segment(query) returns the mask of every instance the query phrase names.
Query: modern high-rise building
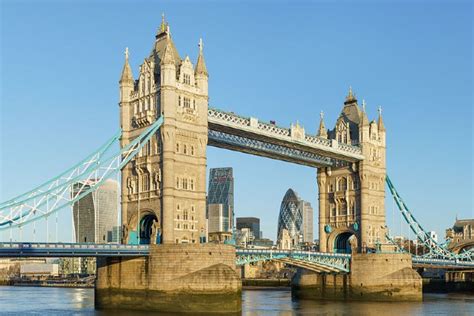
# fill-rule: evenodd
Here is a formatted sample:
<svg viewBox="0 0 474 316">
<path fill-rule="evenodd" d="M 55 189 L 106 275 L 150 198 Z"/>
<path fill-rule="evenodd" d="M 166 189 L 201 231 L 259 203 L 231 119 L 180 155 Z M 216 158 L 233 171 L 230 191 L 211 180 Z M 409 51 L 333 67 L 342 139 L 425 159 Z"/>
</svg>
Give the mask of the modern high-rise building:
<svg viewBox="0 0 474 316">
<path fill-rule="evenodd" d="M 278 234 L 277 239 L 279 243 L 284 239 L 291 239 L 291 243 L 290 247 L 294 247 L 298 245 L 302 240 L 303 236 L 303 215 L 300 206 L 301 201 L 297 194 L 294 190 L 290 188 L 286 193 L 283 199 L 281 204 L 278 222 Z"/>
<path fill-rule="evenodd" d="M 209 233 L 216 232 L 214 229 L 222 229 L 221 232 L 232 232 L 234 225 L 234 187 L 233 168 L 214 168 L 210 169 L 209 184 L 207 203 L 208 207 Z M 215 216 L 221 216 L 221 219 L 217 222 L 222 223 L 217 226 L 215 224 L 217 220 Z"/>
<path fill-rule="evenodd" d="M 260 219 L 255 217 L 240 217 L 236 218 L 236 226 L 237 230 L 242 230 L 243 228 L 247 228 L 251 230 L 255 239 L 259 239 L 262 238 L 260 230 Z"/>
<path fill-rule="evenodd" d="M 313 243 L 313 209 L 310 203 L 306 201 L 302 200 L 300 202 L 300 206 L 299 206 L 302 211 L 303 223 L 303 242 Z"/>
<path fill-rule="evenodd" d="M 73 204 L 73 218 L 75 233 L 75 242 L 82 243 L 102 243 L 113 242 L 112 238 L 114 229 L 117 225 L 118 217 L 118 182 L 108 179 L 96 190 L 87 194 Z M 90 180 L 87 182 L 78 182 L 73 185 L 73 194 L 75 195 L 79 192 L 87 191 L 91 185 L 95 184 L 97 180 Z"/>
<path fill-rule="evenodd" d="M 223 214 L 224 212 L 224 205 L 222 204 L 208 204 L 208 231 L 211 233 L 220 232 L 224 232 L 225 222 Z"/>
<path fill-rule="evenodd" d="M 278 231 L 277 242 L 284 248 L 288 249 L 294 247 L 303 242 L 313 243 L 313 209 L 310 203 L 299 198 L 297 193 L 290 188 L 286 193 L 281 204 L 278 225 Z"/>
</svg>

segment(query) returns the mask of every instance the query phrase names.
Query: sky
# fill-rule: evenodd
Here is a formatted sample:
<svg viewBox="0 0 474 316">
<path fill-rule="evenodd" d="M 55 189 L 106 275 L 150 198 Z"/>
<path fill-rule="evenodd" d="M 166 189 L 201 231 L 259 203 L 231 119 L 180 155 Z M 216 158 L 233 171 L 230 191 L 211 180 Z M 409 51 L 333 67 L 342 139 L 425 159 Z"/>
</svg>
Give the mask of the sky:
<svg viewBox="0 0 474 316">
<path fill-rule="evenodd" d="M 198 53 L 197 41 L 202 37 L 209 78 L 210 106 L 287 126 L 299 120 L 308 133 L 316 134 L 320 110 L 324 111 L 326 127 L 332 128 L 343 106 L 344 99 L 350 85 L 359 100 L 366 99 L 369 119 L 376 119 L 378 105 L 382 106 L 387 135 L 387 172 L 407 204 L 427 230 L 436 230 L 444 239 L 444 230 L 452 225 L 456 218 L 474 218 L 473 165 L 473 5 L 468 1 L 344 1 L 336 3 L 329 1 L 200 1 L 31 1 L 1 0 L 0 143 L 0 201 L 13 197 L 53 177 L 82 159 L 108 139 L 119 127 L 118 82 L 124 60 L 124 48 L 129 47 L 132 70 L 137 76 L 139 66 L 151 50 L 162 12 L 166 14 L 174 41 L 182 58 L 188 55 L 194 63 Z M 289 187 L 315 207 L 314 224 L 317 239 L 317 186 L 315 169 L 279 161 L 208 147 L 208 167 L 234 167 L 236 216 L 260 217 L 263 236 L 275 240 L 280 202 Z M 394 235 L 409 230 L 402 225 L 391 200 L 387 199 L 386 211 L 388 224 Z M 72 228 L 70 213 L 59 215 L 58 239 L 70 241 Z M 0 233 L 0 240 L 8 239 L 7 233 Z"/>
</svg>

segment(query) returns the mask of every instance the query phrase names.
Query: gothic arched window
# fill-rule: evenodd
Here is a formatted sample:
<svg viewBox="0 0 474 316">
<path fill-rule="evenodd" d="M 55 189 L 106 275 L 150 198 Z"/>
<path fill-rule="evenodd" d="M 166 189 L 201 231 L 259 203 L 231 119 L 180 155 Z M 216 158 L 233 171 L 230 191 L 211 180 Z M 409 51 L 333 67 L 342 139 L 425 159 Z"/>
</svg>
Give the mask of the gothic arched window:
<svg viewBox="0 0 474 316">
<path fill-rule="evenodd" d="M 347 179 L 345 178 L 341 178 L 338 182 L 338 191 L 346 191 L 347 189 Z"/>
</svg>

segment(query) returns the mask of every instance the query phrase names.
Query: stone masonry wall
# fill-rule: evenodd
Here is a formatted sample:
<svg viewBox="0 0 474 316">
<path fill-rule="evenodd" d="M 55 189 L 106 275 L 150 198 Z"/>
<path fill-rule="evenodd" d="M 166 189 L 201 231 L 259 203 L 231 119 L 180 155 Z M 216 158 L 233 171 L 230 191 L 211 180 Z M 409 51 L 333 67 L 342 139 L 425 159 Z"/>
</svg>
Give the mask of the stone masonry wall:
<svg viewBox="0 0 474 316">
<path fill-rule="evenodd" d="M 398 301 L 411 300 L 417 301 L 422 299 L 422 280 L 418 273 L 412 269 L 412 263 L 410 255 L 406 254 L 353 254 L 351 262 L 351 270 L 350 274 L 340 274 L 336 275 L 312 272 L 307 270 L 299 269 L 292 281 L 292 289 L 295 295 L 304 298 L 331 299 L 376 300 Z"/>
<path fill-rule="evenodd" d="M 191 312 L 238 312 L 241 308 L 241 281 L 235 265 L 235 249 L 231 246 L 215 244 L 183 244 L 171 245 L 150 245 L 150 256 L 132 259 L 118 258 L 99 258 L 97 262 L 96 301 L 96 308 L 115 308 L 149 310 L 168 312 L 186 311 Z"/>
</svg>

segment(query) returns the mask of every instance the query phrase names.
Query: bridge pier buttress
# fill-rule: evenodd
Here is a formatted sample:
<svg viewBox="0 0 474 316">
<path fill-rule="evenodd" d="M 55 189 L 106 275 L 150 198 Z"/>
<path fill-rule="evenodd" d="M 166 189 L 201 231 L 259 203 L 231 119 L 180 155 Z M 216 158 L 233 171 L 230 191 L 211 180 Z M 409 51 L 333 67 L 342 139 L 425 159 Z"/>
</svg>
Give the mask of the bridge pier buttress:
<svg viewBox="0 0 474 316">
<path fill-rule="evenodd" d="M 344 300 L 399 301 L 421 301 L 422 297 L 422 279 L 416 271 L 412 269 L 412 262 L 410 254 L 353 254 L 351 261 L 351 270 L 349 274 L 326 274 L 313 272 L 299 268 L 292 281 L 292 293 L 297 297 L 311 299 Z"/>
<path fill-rule="evenodd" d="M 226 313 L 241 312 L 241 281 L 235 263 L 235 248 L 227 245 L 210 244 L 190 245 L 183 244 L 175 245 L 150 245 L 150 253 L 149 257 L 127 258 L 100 257 L 97 261 L 97 278 L 95 292 L 95 306 L 99 309 L 125 309 L 175 313 L 173 312 L 203 313 L 222 312 Z"/>
</svg>

